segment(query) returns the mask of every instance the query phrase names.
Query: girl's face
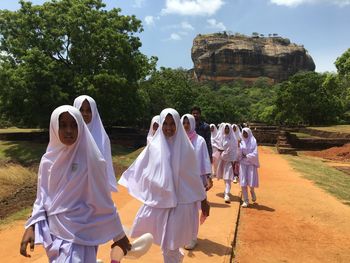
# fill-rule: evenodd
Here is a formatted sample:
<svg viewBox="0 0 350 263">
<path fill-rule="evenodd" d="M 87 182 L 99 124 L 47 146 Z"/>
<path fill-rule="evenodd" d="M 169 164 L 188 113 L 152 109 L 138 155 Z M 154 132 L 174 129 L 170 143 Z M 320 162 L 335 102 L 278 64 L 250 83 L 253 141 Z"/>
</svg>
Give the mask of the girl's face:
<svg viewBox="0 0 350 263">
<path fill-rule="evenodd" d="M 156 132 L 159 126 L 159 124 L 155 122 L 154 123 L 152 127 L 154 134 Z"/>
<path fill-rule="evenodd" d="M 236 132 L 237 128 L 236 126 L 233 126 L 233 131 Z"/>
<path fill-rule="evenodd" d="M 78 135 L 78 128 L 77 123 L 73 116 L 72 116 L 67 112 L 63 112 L 59 117 L 59 130 L 58 132 L 60 141 L 67 146 L 69 146 L 75 143 L 77 139 Z"/>
<path fill-rule="evenodd" d="M 210 129 L 213 134 L 214 131 L 214 126 L 211 126 Z"/>
<path fill-rule="evenodd" d="M 80 108 L 80 111 L 83 117 L 85 123 L 88 124 L 91 122 L 92 118 L 92 113 L 90 105 L 90 103 L 86 100 L 85 99 Z"/>
<path fill-rule="evenodd" d="M 163 123 L 162 130 L 165 136 L 169 138 L 170 137 L 171 137 L 175 134 L 176 130 L 176 125 L 174 120 L 171 114 L 168 114 L 165 119 Z"/>
<path fill-rule="evenodd" d="M 229 133 L 229 128 L 226 124 L 225 129 L 225 134 L 228 135 Z"/>
<path fill-rule="evenodd" d="M 248 137 L 248 133 L 245 131 L 243 131 L 243 137 L 247 139 Z"/>
<path fill-rule="evenodd" d="M 183 125 L 186 132 L 189 132 L 191 127 L 190 128 L 190 123 L 188 118 L 186 116 L 183 121 Z"/>
</svg>

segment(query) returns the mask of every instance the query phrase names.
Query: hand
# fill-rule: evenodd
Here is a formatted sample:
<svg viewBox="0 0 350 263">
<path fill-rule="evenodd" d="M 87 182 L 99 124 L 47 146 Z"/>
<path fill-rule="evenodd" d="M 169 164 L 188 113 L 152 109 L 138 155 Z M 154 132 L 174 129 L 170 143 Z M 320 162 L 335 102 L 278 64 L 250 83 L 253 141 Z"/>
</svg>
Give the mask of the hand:
<svg viewBox="0 0 350 263">
<path fill-rule="evenodd" d="M 27 246 L 29 242 L 30 244 L 30 251 L 34 251 L 34 244 L 35 238 L 34 229 L 34 225 L 33 225 L 26 229 L 23 235 L 20 247 L 20 254 L 25 257 L 31 257 L 30 254 L 27 254 Z"/>
<path fill-rule="evenodd" d="M 210 206 L 207 200 L 205 199 L 201 201 L 201 209 L 204 216 L 209 216 Z"/>
<path fill-rule="evenodd" d="M 131 245 L 129 240 L 126 235 L 124 237 L 119 240 L 114 242 L 111 246 L 111 248 L 116 247 L 114 246 L 119 246 L 123 251 L 125 256 L 129 250 L 130 251 L 132 246 Z"/>
<path fill-rule="evenodd" d="M 211 177 L 208 177 L 207 180 L 208 183 L 205 189 L 206 189 L 206 191 L 210 190 L 213 186 L 213 181 Z"/>
</svg>

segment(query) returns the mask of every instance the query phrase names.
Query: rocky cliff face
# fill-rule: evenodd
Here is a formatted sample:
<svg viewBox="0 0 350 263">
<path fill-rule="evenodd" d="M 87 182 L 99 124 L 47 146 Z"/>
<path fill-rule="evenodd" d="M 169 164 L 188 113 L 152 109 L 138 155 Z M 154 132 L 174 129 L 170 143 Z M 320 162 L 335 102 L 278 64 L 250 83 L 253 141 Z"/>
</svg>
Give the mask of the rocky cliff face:
<svg viewBox="0 0 350 263">
<path fill-rule="evenodd" d="M 279 37 L 249 37 L 242 35 L 228 35 L 224 33 L 218 33 L 207 35 L 197 35 L 193 42 L 193 46 L 191 51 L 191 55 L 194 65 L 194 77 L 199 81 L 211 80 L 212 81 L 223 82 L 236 80 L 240 79 L 245 81 L 252 82 L 261 77 L 266 77 L 272 82 L 279 82 L 288 79 L 288 77 L 300 71 L 315 71 L 315 65 L 313 60 L 304 47 L 292 43 L 287 39 Z"/>
</svg>

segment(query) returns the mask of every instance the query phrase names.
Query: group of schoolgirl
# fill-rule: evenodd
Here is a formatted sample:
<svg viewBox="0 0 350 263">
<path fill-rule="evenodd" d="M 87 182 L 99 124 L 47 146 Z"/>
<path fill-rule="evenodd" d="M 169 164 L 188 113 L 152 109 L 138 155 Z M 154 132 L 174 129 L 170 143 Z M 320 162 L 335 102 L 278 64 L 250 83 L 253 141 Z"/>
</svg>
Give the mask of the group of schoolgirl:
<svg viewBox="0 0 350 263">
<path fill-rule="evenodd" d="M 224 194 L 224 200 L 226 203 L 230 203 L 231 182 L 238 183 L 238 177 L 241 188 L 243 197 L 242 207 L 248 207 L 249 203 L 248 190 L 250 187 L 251 199 L 254 203 L 256 200 L 255 188 L 259 186 L 259 181 L 257 168 L 259 167 L 258 150 L 256 139 L 254 137 L 250 128 L 246 127 L 241 130 L 239 126 L 235 124 L 221 123 L 217 129 L 216 124 L 210 124 L 211 134 L 211 139 L 213 151 L 213 162 L 212 166 L 214 177 L 224 180 L 225 187 Z"/>
<path fill-rule="evenodd" d="M 20 252 L 23 256 L 28 257 L 27 246 L 34 250 L 34 244 L 43 244 L 50 263 L 73 262 L 95 263 L 97 259 L 97 250 L 99 245 L 112 240 L 111 262 L 116 263 L 133 250 L 135 242 L 131 244 L 123 229 L 117 210 L 111 198 L 111 191 L 117 191 L 115 174 L 113 168 L 110 142 L 98 113 L 96 103 L 91 97 L 83 95 L 75 99 L 73 106 L 66 105 L 56 108 L 51 115 L 49 132 L 50 136 L 49 143 L 39 165 L 37 195 L 31 216 L 27 221 L 21 243 Z M 164 263 L 181 263 L 185 255 L 180 248 L 190 244 L 197 238 L 199 221 L 203 222 L 209 214 L 209 205 L 206 199 L 206 175 L 212 171 L 208 152 L 202 138 L 194 133 L 195 123 L 192 115 L 186 115 L 181 118 L 176 110 L 168 108 L 162 111 L 159 116 L 155 117 L 151 127 L 147 145 L 133 163 L 123 174 L 118 183 L 126 187 L 131 195 L 143 203 L 136 216 L 130 234 L 132 238 L 151 234 L 146 243 L 152 241 L 162 248 Z M 201 220 L 198 210 L 202 211 Z"/>
</svg>

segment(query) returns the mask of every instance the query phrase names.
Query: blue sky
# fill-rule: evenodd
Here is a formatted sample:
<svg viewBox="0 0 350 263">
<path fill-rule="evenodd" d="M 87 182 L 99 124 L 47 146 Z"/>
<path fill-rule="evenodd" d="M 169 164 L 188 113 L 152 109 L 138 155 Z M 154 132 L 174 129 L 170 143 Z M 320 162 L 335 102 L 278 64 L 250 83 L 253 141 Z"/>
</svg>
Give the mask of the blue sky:
<svg viewBox="0 0 350 263">
<path fill-rule="evenodd" d="M 149 56 L 155 55 L 159 58 L 158 67 L 162 66 L 175 68 L 180 67 L 188 69 L 192 68 L 191 52 L 192 42 L 197 34 L 211 33 L 225 30 L 234 33 L 238 32 L 249 36 L 253 32 L 258 32 L 262 34 L 277 33 L 281 36 L 288 38 L 296 44 L 302 44 L 313 58 L 318 72 L 335 71 L 334 61 L 350 47 L 350 0 L 104 0 L 108 9 L 115 7 L 120 7 L 124 16 L 133 14 L 143 22 L 144 30 L 140 35 L 143 46 L 140 51 Z M 0 9 L 16 10 L 19 6 L 14 0 L 0 0 Z M 32 0 L 36 4 L 41 4 L 45 0 Z"/>
</svg>

